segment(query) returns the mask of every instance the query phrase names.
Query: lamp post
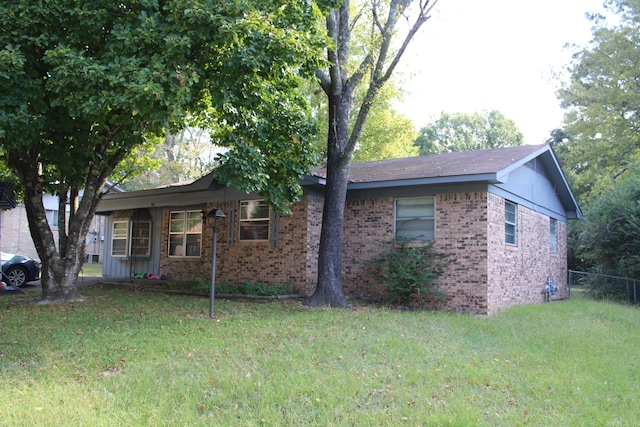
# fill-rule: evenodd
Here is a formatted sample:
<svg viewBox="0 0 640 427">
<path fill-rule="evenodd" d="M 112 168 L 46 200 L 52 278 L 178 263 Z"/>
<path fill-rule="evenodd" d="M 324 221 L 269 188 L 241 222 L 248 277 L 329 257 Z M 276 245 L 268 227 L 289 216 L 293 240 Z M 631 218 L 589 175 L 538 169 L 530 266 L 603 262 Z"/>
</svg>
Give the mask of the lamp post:
<svg viewBox="0 0 640 427">
<path fill-rule="evenodd" d="M 220 218 L 226 218 L 225 214 L 218 208 L 213 208 L 207 215 L 208 218 L 213 218 L 214 228 L 213 226 L 214 234 L 213 232 L 212 263 L 212 274 L 211 279 L 210 300 L 209 317 L 213 319 L 214 313 L 214 301 L 215 287 L 216 271 L 217 249 L 217 234 L 218 236 L 217 219 Z"/>
</svg>

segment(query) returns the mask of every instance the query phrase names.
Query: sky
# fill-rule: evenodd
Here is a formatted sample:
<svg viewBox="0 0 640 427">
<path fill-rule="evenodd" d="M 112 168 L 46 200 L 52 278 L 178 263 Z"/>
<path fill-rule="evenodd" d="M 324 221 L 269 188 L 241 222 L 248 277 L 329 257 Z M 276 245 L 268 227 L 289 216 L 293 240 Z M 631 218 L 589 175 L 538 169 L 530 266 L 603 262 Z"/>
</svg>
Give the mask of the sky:
<svg viewBox="0 0 640 427">
<path fill-rule="evenodd" d="M 420 128 L 439 117 L 440 113 L 470 113 L 497 110 L 513 121 L 522 133 L 526 144 L 539 144 L 545 142 L 552 130 L 561 126 L 563 113 L 556 95 L 563 74 L 566 81 L 566 69 L 573 53 L 579 50 L 578 46 L 586 46 L 591 38 L 591 23 L 585 16 L 585 12 L 603 12 L 602 0 L 439 0 L 430 20 L 426 22 L 403 57 L 398 69 L 399 85 L 406 93 L 398 109 Z"/>
</svg>

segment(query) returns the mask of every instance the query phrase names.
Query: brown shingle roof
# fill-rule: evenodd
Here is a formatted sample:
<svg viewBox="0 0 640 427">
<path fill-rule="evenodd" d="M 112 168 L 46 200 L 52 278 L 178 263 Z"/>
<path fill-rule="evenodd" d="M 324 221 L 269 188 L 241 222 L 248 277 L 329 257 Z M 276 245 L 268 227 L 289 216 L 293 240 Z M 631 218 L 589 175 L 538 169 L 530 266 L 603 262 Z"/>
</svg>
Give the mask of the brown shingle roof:
<svg viewBox="0 0 640 427">
<path fill-rule="evenodd" d="M 544 147 L 544 145 L 524 145 L 522 146 L 482 150 L 446 153 L 423 156 L 351 164 L 349 179 L 351 183 L 360 183 L 428 178 L 491 174 L 499 172 Z M 312 174 L 323 178 L 326 177 L 326 167 L 313 168 Z"/>
</svg>

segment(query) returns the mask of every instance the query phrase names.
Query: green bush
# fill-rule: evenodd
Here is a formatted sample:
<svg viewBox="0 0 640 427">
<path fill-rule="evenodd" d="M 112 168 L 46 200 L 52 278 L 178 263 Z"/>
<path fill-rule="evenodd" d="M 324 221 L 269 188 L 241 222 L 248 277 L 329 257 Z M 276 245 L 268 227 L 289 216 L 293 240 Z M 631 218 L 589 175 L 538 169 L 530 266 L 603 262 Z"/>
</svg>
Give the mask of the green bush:
<svg viewBox="0 0 640 427">
<path fill-rule="evenodd" d="M 190 283 L 189 286 L 190 289 L 196 291 L 210 291 L 210 287 L 211 285 L 210 281 L 208 281 L 201 277 L 200 277 L 195 280 L 195 281 Z"/>
<path fill-rule="evenodd" d="M 374 277 L 381 287 L 387 290 L 391 304 L 408 305 L 415 294 L 419 301 L 422 305 L 428 299 L 442 299 L 448 296 L 436 288 L 439 272 L 443 266 L 447 264 L 445 260 L 446 256 L 435 251 L 432 242 L 418 245 L 405 242 L 400 242 L 385 250 L 375 259 L 366 263 L 373 266 Z"/>
<path fill-rule="evenodd" d="M 578 245 L 575 249 L 576 255 L 586 270 L 609 275 L 634 278 L 640 277 L 640 170 L 634 169 L 633 175 L 625 179 L 620 179 L 614 182 L 610 191 L 604 192 L 587 204 L 583 221 L 579 223 Z M 622 293 L 624 297 L 624 287 Z"/>
</svg>

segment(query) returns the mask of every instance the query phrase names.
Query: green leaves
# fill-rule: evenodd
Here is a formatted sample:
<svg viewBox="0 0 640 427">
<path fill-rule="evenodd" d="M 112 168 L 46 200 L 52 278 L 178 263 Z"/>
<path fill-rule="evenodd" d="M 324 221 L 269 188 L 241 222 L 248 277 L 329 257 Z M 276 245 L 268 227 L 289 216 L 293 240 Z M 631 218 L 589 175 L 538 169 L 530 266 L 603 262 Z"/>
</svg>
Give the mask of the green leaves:
<svg viewBox="0 0 640 427">
<path fill-rule="evenodd" d="M 272 196 L 277 206 L 292 203 L 299 192 L 294 183 L 316 157 L 304 146 L 314 127 L 307 117 L 307 104 L 297 93 L 302 75 L 310 73 L 319 60 L 323 40 L 317 31 L 318 9 L 306 1 L 193 1 L 176 0 L 161 4 L 156 1 L 141 1 L 128 4 L 96 0 L 79 5 L 72 1 L 58 0 L 41 5 L 31 5 L 18 1 L 8 2 L 0 12 L 3 29 L 0 33 L 0 85 L 3 95 L 0 105 L 0 144 L 6 148 L 31 147 L 53 175 L 44 181 L 69 181 L 81 186 L 89 165 L 99 162 L 112 169 L 120 158 L 142 142 L 143 137 L 183 127 L 186 113 L 217 121 L 215 133 L 221 145 L 234 147 L 227 156 L 248 156 L 237 160 L 234 181 L 245 188 L 263 189 L 277 187 L 280 178 L 285 189 Z M 248 166 L 266 153 L 270 153 L 253 168 Z M 261 155 L 246 147 L 256 147 Z"/>
<path fill-rule="evenodd" d="M 296 93 L 302 79 L 317 63 L 324 40 L 318 31 L 318 11 L 313 3 L 302 0 L 198 0 L 143 0 L 124 2 L 105 0 L 51 0 L 44 2 L 7 0 L 0 9 L 0 151 L 22 182 L 34 243 L 49 275 L 43 282 L 47 291 L 57 285 L 52 280 L 71 280 L 68 266 L 61 264 L 68 254 L 79 254 L 105 181 L 124 158 L 134 154 L 137 147 L 156 136 L 183 128 L 188 114 L 211 126 L 219 144 L 232 148 L 226 158 L 227 182 L 247 190 L 260 192 L 281 211 L 301 194 L 297 180 L 316 159 L 307 141 L 315 126 L 308 118 L 306 102 Z M 71 207 L 67 231 L 61 226 L 57 243 L 47 225 L 41 193 L 46 192 L 68 196 Z M 129 170 L 142 167 L 139 162 L 129 162 Z M 79 256 L 68 262 L 79 262 Z"/>
<path fill-rule="evenodd" d="M 640 6 L 635 1 L 613 0 L 606 3 L 612 11 L 619 13 L 619 25 L 611 26 L 596 22 L 591 43 L 588 47 L 574 55 L 574 61 L 570 69 L 571 79 L 558 95 L 567 111 L 565 122 L 565 131 L 568 138 L 563 147 L 563 159 L 575 190 L 586 199 L 609 187 L 609 180 L 628 173 L 630 162 L 640 161 L 640 81 L 637 71 L 640 67 Z"/>
<path fill-rule="evenodd" d="M 640 277 L 640 175 L 635 167 L 634 175 L 617 183 L 611 191 L 604 192 L 589 203 L 586 213 L 584 222 L 581 226 L 577 256 L 588 262 L 598 272 L 626 277 Z"/>
<path fill-rule="evenodd" d="M 387 107 L 380 108 L 378 103 L 373 106 L 365 125 L 356 150 L 354 154 L 353 160 L 359 162 L 408 157 L 418 155 L 418 148 L 413 144 L 417 133 L 412 121 L 401 114 Z"/>
<path fill-rule="evenodd" d="M 305 105 L 301 98 L 292 97 L 292 93 L 287 93 L 288 82 L 282 82 L 284 89 L 277 80 L 266 86 L 266 91 L 258 90 L 254 83 L 244 82 L 246 97 L 218 106 L 219 122 L 227 124 L 214 129 L 213 138 L 228 144 L 231 150 L 220 157 L 221 165 L 216 171 L 216 178 L 247 192 L 254 192 L 260 194 L 280 213 L 287 213 L 291 203 L 299 199 L 302 191 L 298 181 L 308 170 L 309 166 L 317 163 L 318 159 L 310 138 L 315 131 L 315 122 L 307 116 Z"/>
<path fill-rule="evenodd" d="M 432 242 L 418 245 L 410 242 L 401 242 L 381 252 L 377 258 L 366 263 L 373 266 L 372 272 L 379 285 L 387 291 L 391 303 L 405 306 L 410 304 L 412 298 L 417 298 L 421 305 L 429 300 L 447 298 L 446 294 L 436 289 L 440 269 L 448 262 L 444 260 L 447 256 L 435 250 Z"/>
<path fill-rule="evenodd" d="M 420 135 L 415 141 L 415 145 L 419 147 L 421 155 L 445 152 L 450 152 L 515 146 L 524 144 L 523 136 L 512 121 L 506 118 L 501 112 L 495 110 L 490 112 L 476 113 L 472 115 L 461 113 L 455 113 L 451 114 L 443 112 L 438 119 L 420 130 Z"/>
</svg>

